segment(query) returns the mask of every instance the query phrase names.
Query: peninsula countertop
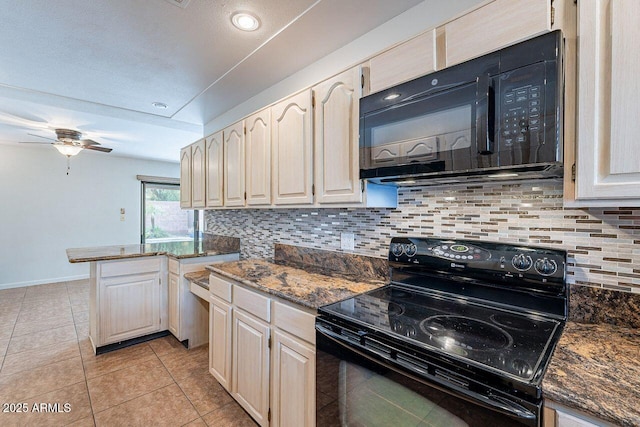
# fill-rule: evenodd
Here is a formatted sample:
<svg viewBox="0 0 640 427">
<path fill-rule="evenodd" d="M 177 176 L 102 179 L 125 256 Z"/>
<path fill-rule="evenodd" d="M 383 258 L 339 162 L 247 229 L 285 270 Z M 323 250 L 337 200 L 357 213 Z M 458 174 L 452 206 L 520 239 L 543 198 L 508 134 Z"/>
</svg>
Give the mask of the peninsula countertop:
<svg viewBox="0 0 640 427">
<path fill-rule="evenodd" d="M 142 244 L 131 244 L 93 247 L 77 248 L 71 248 L 66 250 L 69 262 L 76 263 L 123 259 L 162 255 L 166 255 L 176 259 L 180 259 L 230 254 L 239 252 L 238 250 L 224 247 L 216 248 L 207 248 L 203 241 L 190 240 L 182 241 L 163 242 Z"/>
<path fill-rule="evenodd" d="M 219 275 L 236 281 L 255 289 L 312 309 L 344 299 L 385 285 L 385 280 L 363 279 L 341 274 L 333 274 L 328 269 L 305 267 L 304 269 L 283 265 L 265 259 L 250 259 L 240 261 L 209 265 L 207 269 Z"/>
</svg>

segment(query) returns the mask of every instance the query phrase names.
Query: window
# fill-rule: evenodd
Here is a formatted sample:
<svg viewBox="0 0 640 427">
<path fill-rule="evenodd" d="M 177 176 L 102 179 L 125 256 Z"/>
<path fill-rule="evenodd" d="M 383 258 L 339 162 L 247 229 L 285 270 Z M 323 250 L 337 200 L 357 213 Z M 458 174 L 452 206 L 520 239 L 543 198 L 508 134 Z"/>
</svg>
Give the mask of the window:
<svg viewBox="0 0 640 427">
<path fill-rule="evenodd" d="M 199 227 L 202 222 L 203 211 L 195 210 L 181 210 L 180 205 L 180 185 L 175 183 L 155 182 L 142 180 L 141 243 L 148 243 L 187 240 L 201 237 Z"/>
</svg>

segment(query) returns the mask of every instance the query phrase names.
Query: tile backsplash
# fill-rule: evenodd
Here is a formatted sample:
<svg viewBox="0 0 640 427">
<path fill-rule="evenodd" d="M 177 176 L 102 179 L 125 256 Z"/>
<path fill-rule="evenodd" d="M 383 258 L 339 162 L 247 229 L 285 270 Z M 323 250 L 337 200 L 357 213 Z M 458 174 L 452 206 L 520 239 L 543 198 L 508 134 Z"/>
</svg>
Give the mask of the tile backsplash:
<svg viewBox="0 0 640 427">
<path fill-rule="evenodd" d="M 395 235 L 472 239 L 563 248 L 569 251 L 568 281 L 573 284 L 640 293 L 640 208 L 593 208 L 585 209 L 563 208 L 562 183 L 555 181 L 529 181 L 518 183 L 495 183 L 461 186 L 426 187 L 400 189 L 397 209 L 334 208 L 215 210 L 205 212 L 206 231 L 241 238 L 241 257 L 273 258 L 274 243 L 280 243 L 340 251 L 340 232 L 355 233 L 355 253 L 386 258 L 390 238 Z"/>
</svg>

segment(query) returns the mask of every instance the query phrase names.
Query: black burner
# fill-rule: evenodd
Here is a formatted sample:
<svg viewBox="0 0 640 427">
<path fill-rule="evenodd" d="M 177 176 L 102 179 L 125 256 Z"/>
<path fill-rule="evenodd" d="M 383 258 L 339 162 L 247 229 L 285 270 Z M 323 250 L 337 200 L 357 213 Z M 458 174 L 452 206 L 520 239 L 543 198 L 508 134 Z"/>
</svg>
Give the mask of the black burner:
<svg viewBox="0 0 640 427">
<path fill-rule="evenodd" d="M 444 349 L 457 348 L 472 351 L 493 351 L 503 349 L 511 345 L 512 341 L 512 337 L 504 330 L 496 326 L 486 322 L 466 317 L 451 315 L 438 315 L 427 318 L 420 323 L 420 329 L 432 339 L 439 343 Z"/>
<path fill-rule="evenodd" d="M 402 306 L 398 304 L 393 302 L 389 302 L 388 305 L 388 312 L 389 316 L 398 316 L 405 312 Z"/>
<path fill-rule="evenodd" d="M 408 299 L 412 297 L 412 294 L 409 292 L 395 288 L 390 288 L 386 290 L 385 295 L 387 298 L 402 299 Z"/>
<path fill-rule="evenodd" d="M 510 329 L 521 330 L 525 331 L 537 329 L 538 325 L 535 321 L 525 318 L 521 316 L 517 316 L 508 314 L 495 314 L 490 317 L 493 322 L 503 327 Z"/>
</svg>

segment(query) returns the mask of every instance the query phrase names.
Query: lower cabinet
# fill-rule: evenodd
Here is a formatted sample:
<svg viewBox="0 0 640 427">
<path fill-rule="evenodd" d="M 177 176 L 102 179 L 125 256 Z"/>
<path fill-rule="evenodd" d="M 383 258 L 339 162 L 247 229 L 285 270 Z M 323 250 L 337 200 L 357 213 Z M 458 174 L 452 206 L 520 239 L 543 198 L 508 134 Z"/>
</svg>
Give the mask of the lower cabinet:
<svg viewBox="0 0 640 427">
<path fill-rule="evenodd" d="M 592 427 L 613 426 L 613 424 L 597 419 L 590 415 L 574 409 L 568 408 L 563 405 L 545 399 L 543 427 Z"/>
<path fill-rule="evenodd" d="M 231 305 L 212 295 L 210 299 L 209 350 L 209 371 L 226 390 L 231 392 L 231 377 L 232 313 L 232 309 Z"/>
<path fill-rule="evenodd" d="M 274 334 L 273 349 L 272 380 L 273 400 L 271 405 L 273 409 L 273 425 L 290 427 L 315 425 L 315 397 L 312 401 L 309 396 L 315 396 L 315 350 L 312 346 L 283 332 L 276 330 Z"/>
<path fill-rule="evenodd" d="M 268 324 L 255 318 L 239 309 L 235 309 L 232 316 L 233 320 L 233 336 L 232 395 L 254 419 L 261 426 L 269 426 L 269 352 L 270 328 Z"/>
<path fill-rule="evenodd" d="M 212 274 L 209 283 L 211 292 L 209 366 L 210 372 L 220 383 L 253 418 L 260 426 L 289 426 L 294 427 L 315 426 L 315 315 L 307 311 L 293 307 L 289 304 Z"/>
<path fill-rule="evenodd" d="M 166 285 L 166 257 L 160 256 L 134 260 L 120 260 L 92 262 L 90 268 L 91 281 L 89 306 L 90 326 L 89 334 L 94 350 L 104 346 L 158 332 L 167 329 Z"/>
</svg>

